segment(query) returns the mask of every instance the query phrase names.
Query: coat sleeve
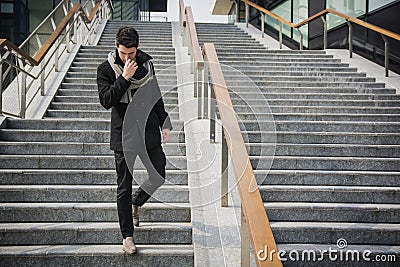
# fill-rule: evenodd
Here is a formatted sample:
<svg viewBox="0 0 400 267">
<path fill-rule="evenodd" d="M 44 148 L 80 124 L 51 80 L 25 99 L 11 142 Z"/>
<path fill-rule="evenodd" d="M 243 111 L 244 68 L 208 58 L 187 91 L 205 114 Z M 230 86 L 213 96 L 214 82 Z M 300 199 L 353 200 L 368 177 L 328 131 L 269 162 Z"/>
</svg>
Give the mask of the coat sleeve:
<svg viewBox="0 0 400 267">
<path fill-rule="evenodd" d="M 171 130 L 173 129 L 172 124 L 170 120 L 170 118 L 168 114 L 165 110 L 164 104 L 160 88 L 159 87 L 158 82 L 156 78 L 153 64 L 150 62 L 153 73 L 156 86 L 157 87 L 156 90 L 158 90 L 157 95 L 158 95 L 158 99 L 153 108 L 155 111 L 159 119 L 160 123 L 160 128 L 163 129 L 168 128 Z"/>
<path fill-rule="evenodd" d="M 108 62 L 100 64 L 97 70 L 97 81 L 99 97 L 101 105 L 105 108 L 109 109 L 119 103 L 122 97 L 129 87 L 130 86 L 130 82 L 126 80 L 121 75 L 115 80 L 115 74 L 111 67 L 109 66 Z"/>
</svg>

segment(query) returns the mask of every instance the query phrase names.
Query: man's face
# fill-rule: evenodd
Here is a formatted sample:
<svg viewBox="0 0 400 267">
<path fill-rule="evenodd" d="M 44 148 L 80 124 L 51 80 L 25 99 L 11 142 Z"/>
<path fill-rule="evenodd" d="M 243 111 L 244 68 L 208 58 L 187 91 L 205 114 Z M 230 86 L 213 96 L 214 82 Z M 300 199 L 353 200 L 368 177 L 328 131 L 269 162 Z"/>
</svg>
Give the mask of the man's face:
<svg viewBox="0 0 400 267">
<path fill-rule="evenodd" d="M 119 44 L 117 44 L 117 46 L 118 54 L 120 58 L 123 62 L 125 64 L 128 58 L 132 60 L 135 58 L 137 50 L 137 48 L 135 47 L 128 48 L 123 45 Z"/>
</svg>

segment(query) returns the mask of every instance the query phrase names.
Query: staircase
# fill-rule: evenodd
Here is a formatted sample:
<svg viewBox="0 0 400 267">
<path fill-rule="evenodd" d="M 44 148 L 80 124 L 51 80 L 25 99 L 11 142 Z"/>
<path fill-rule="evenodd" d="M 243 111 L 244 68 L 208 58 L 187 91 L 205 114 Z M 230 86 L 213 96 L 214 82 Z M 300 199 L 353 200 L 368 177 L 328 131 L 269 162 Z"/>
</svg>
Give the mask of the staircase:
<svg viewBox="0 0 400 267">
<path fill-rule="evenodd" d="M 29 120 L 7 119 L 6 126 L 0 130 L 0 230 L 0 266 L 194 266 L 192 239 L 192 232 L 186 162 L 186 150 L 183 123 L 178 116 L 178 99 L 176 85 L 175 51 L 172 46 L 171 23 L 109 21 L 97 46 L 82 46 L 72 64 L 62 84 L 43 118 L 39 120 Z M 169 144 L 163 145 L 167 158 L 167 175 L 165 183 L 141 209 L 141 226 L 135 229 L 134 236 L 138 246 L 138 254 L 133 256 L 124 255 L 122 251 L 122 237 L 119 229 L 116 205 L 116 178 L 114 156 L 109 147 L 110 113 L 99 104 L 96 81 L 96 70 L 98 65 L 107 58 L 107 53 L 115 48 L 115 33 L 120 25 L 130 25 L 138 30 L 140 37 L 140 48 L 152 56 L 159 83 L 164 94 L 165 106 L 170 115 L 174 129 Z M 137 158 L 135 180 L 142 181 L 147 174 L 141 162 Z"/>
<path fill-rule="evenodd" d="M 398 263 L 400 259 L 400 193 L 400 95 L 396 95 L 394 89 L 390 89 L 343 63 L 322 51 L 268 50 L 246 33 L 233 25 L 197 23 L 196 27 L 200 44 L 214 42 L 226 81 L 255 172 L 261 194 L 278 247 L 286 251 L 284 266 L 366 266 L 361 253 L 366 250 L 371 250 L 370 260 L 379 254 L 395 255 Z M 329 247 L 333 250 L 347 249 L 360 251 L 360 262 L 333 262 L 325 255 L 321 261 L 290 261 L 288 255 L 291 249 L 299 251 L 314 250 L 320 258 L 320 251 Z M 276 143 L 261 143 L 262 135 L 268 136 L 276 134 Z M 251 78 L 247 81 L 233 70 L 237 70 Z M 260 95 L 268 101 L 270 109 L 265 104 Z M 273 118 L 275 131 L 270 127 Z M 275 156 L 270 152 L 275 148 Z"/>
</svg>

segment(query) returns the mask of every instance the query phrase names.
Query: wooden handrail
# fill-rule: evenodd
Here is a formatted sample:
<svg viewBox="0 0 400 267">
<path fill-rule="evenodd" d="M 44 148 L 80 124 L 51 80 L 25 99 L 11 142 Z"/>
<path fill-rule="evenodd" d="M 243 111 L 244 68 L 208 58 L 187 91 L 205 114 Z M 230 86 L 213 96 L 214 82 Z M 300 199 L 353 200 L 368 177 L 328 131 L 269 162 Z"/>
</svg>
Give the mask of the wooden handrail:
<svg viewBox="0 0 400 267">
<path fill-rule="evenodd" d="M 328 13 L 333 14 L 363 27 L 374 31 L 394 39 L 400 41 L 400 35 L 385 29 L 353 17 L 352 17 L 331 9 L 327 9 L 323 10 L 316 14 L 296 24 L 294 24 L 288 21 L 258 5 L 248 0 L 240 0 L 243 2 L 268 15 L 274 18 L 288 26 L 292 28 L 298 28 Z"/>
<path fill-rule="evenodd" d="M 0 39 L 0 49 L 4 48 L 2 47 L 6 47 L 10 50 L 11 49 L 15 51 L 19 54 L 25 59 L 27 60 L 33 65 L 37 66 L 39 62 L 38 62 L 31 57 L 24 51 L 16 46 L 15 44 L 10 41 L 6 39 Z"/>
<path fill-rule="evenodd" d="M 55 30 L 46 41 L 33 57 L 34 60 L 39 64 L 46 55 L 52 46 L 56 41 L 66 27 L 68 23 L 80 6 L 81 5 L 77 2 L 62 20 L 56 28 Z"/>
<path fill-rule="evenodd" d="M 95 5 L 90 14 L 88 20 L 89 18 L 89 22 L 91 22 L 93 19 L 96 13 L 100 6 L 101 2 L 101 0 L 98 0 Z"/>
<path fill-rule="evenodd" d="M 189 6 L 185 8 L 186 19 L 187 23 L 186 26 L 188 27 L 192 49 L 194 61 L 197 66 L 198 67 L 202 68 L 204 64 L 204 62 L 201 53 L 195 25 L 191 8 L 190 6 Z"/>
<path fill-rule="evenodd" d="M 280 260 L 275 253 L 271 262 L 269 259 L 269 254 L 266 261 L 261 261 L 258 257 L 258 251 L 265 250 L 266 245 L 269 251 L 275 250 L 277 254 L 278 250 L 275 241 L 260 193 L 257 184 L 254 173 L 246 148 L 227 88 L 220 64 L 213 43 L 205 43 L 203 47 L 203 52 L 205 55 L 206 60 L 209 64 L 209 69 L 217 103 L 229 152 L 231 157 L 232 164 L 238 184 L 238 189 L 240 194 L 242 207 L 245 214 L 248 229 L 257 266 L 283 266 Z"/>
<path fill-rule="evenodd" d="M 179 0 L 180 16 L 180 18 L 182 23 L 181 27 L 184 26 L 182 27 L 186 27 L 186 24 L 185 9 L 183 0 Z"/>
</svg>

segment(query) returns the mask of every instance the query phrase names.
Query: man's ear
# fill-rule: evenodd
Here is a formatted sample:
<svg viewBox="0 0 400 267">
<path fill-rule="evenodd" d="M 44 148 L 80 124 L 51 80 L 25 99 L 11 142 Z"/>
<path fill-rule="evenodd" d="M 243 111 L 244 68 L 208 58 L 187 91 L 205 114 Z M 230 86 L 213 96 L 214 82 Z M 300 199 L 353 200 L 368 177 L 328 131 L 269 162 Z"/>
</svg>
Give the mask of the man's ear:
<svg viewBox="0 0 400 267">
<path fill-rule="evenodd" d="M 119 46 L 119 43 L 117 41 L 116 43 L 116 48 L 120 47 Z"/>
</svg>

